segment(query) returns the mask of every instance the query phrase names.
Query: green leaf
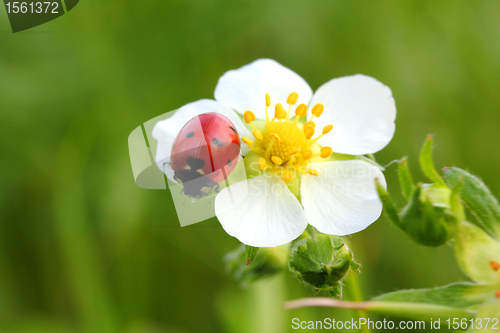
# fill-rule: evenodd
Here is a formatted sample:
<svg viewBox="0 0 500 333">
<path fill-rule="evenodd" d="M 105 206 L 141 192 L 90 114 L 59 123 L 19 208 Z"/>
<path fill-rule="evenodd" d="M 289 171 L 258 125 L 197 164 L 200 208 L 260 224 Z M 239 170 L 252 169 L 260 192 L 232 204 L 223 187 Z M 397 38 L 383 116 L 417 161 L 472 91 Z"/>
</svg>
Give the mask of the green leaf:
<svg viewBox="0 0 500 333">
<path fill-rule="evenodd" d="M 374 313 L 384 315 L 400 317 L 408 319 L 426 321 L 440 319 L 445 320 L 449 318 L 464 318 L 469 319 L 473 317 L 476 311 L 460 308 L 430 304 L 395 302 L 372 301 L 368 303 L 368 307 L 364 310 Z"/>
<path fill-rule="evenodd" d="M 247 265 L 249 265 L 255 258 L 259 250 L 259 248 L 258 247 L 254 247 L 247 245 L 245 245 L 246 264 Z"/>
<path fill-rule="evenodd" d="M 445 169 L 444 174 L 445 180 L 453 187 L 461 183 L 459 190 L 460 196 L 477 220 L 475 224 L 496 238 L 500 240 L 500 206 L 497 199 L 492 194 L 486 185 L 482 181 L 482 180 L 466 171 L 455 167 Z"/>
<path fill-rule="evenodd" d="M 433 139 L 432 135 L 428 135 L 426 140 L 422 148 L 420 155 L 420 163 L 423 173 L 433 182 L 440 187 L 448 187 L 444 181 L 435 169 L 432 157 Z"/>
<path fill-rule="evenodd" d="M 400 185 L 402 192 L 403 195 L 406 200 L 408 200 L 413 192 L 414 188 L 414 185 L 412 177 L 410 171 L 408 167 L 408 163 L 407 158 L 403 158 L 398 164 L 398 174 Z"/>
<path fill-rule="evenodd" d="M 455 283 L 443 287 L 415 290 L 402 290 L 378 296 L 372 300 L 379 301 L 406 302 L 413 303 L 433 304 L 437 305 L 450 306 L 457 308 L 465 308 L 484 303 L 487 300 L 495 296 L 495 286 L 491 285 L 486 285 L 471 283 Z"/>
<path fill-rule="evenodd" d="M 500 299 L 492 299 L 484 304 L 479 310 L 474 321 L 474 327 L 466 331 L 469 332 L 494 333 L 498 333 L 500 330 L 500 317 L 499 319 L 500 311 Z"/>
<path fill-rule="evenodd" d="M 457 225 L 457 231 L 453 243 L 457 262 L 463 271 L 474 281 L 482 283 L 497 283 L 500 279 L 500 271 L 495 271 L 490 264 L 493 262 L 500 263 L 500 243 L 491 237 L 481 229 L 468 222 L 464 221 Z"/>
</svg>

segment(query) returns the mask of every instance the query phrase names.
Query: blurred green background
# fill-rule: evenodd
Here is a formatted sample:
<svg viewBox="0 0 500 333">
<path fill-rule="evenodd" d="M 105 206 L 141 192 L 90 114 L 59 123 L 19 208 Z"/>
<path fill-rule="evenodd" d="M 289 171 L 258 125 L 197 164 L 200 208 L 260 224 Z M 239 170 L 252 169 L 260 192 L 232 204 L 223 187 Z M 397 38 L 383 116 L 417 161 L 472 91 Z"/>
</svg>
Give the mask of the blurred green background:
<svg viewBox="0 0 500 333">
<path fill-rule="evenodd" d="M 0 9 L 0 110 L 1 114 L 0 231 L 0 332 L 289 332 L 294 316 L 301 320 L 350 319 L 356 314 L 348 310 L 320 309 L 282 310 L 283 300 L 313 295 L 287 273 L 242 289 L 225 271 L 222 256 L 239 243 L 225 233 L 215 219 L 180 229 L 169 192 L 141 189 L 134 184 L 128 153 L 127 140 L 129 132 L 147 120 L 200 98 L 212 98 L 217 79 L 225 72 L 262 57 L 273 58 L 302 75 L 314 90 L 331 78 L 358 73 L 370 75 L 390 86 L 396 99 L 398 114 L 395 138 L 377 157 L 382 165 L 408 154 L 416 180 L 423 180 L 416 164 L 419 150 L 427 133 L 436 133 L 435 165 L 456 165 L 480 175 L 496 195 L 500 193 L 499 155 L 500 127 L 500 1 L 429 0 L 351 1 L 109 1 L 83 0 L 71 13 L 42 26 L 12 35 L 5 11 Z M 458 270 L 449 247 L 430 249 L 415 244 L 383 217 L 366 230 L 348 239 L 363 270 L 359 278 L 365 298 L 403 288 L 431 287 L 466 279 Z M 394 165 L 385 172 L 391 192 L 398 194 Z"/>
</svg>

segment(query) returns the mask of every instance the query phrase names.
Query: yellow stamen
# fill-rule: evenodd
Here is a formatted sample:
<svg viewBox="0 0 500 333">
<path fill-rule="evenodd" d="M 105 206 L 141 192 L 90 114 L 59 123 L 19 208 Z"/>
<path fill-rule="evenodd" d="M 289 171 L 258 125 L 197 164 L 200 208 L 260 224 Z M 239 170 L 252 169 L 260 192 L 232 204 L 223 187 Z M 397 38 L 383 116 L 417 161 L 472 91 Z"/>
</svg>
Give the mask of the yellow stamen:
<svg viewBox="0 0 500 333">
<path fill-rule="evenodd" d="M 263 140 L 263 136 L 261 131 L 257 129 L 254 129 L 252 133 L 257 140 Z"/>
<path fill-rule="evenodd" d="M 307 172 L 308 173 L 311 175 L 316 176 L 320 175 L 319 174 L 317 170 L 313 169 L 308 169 Z"/>
<path fill-rule="evenodd" d="M 330 132 L 333 128 L 333 125 L 328 125 L 323 128 L 322 134 L 317 137 L 309 142 L 312 144 L 315 143 L 317 141 L 326 134 Z"/>
<path fill-rule="evenodd" d="M 287 113 L 285 109 L 283 107 L 281 103 L 277 103 L 275 109 L 275 116 L 276 118 L 282 120 L 280 119 L 285 119 L 287 117 Z"/>
<path fill-rule="evenodd" d="M 296 104 L 299 96 L 298 97 L 298 93 L 294 92 L 293 92 L 288 96 L 287 100 L 287 104 L 291 104 L 292 105 Z"/>
<path fill-rule="evenodd" d="M 322 132 L 323 134 L 327 134 L 329 132 L 333 129 L 333 125 L 328 125 L 324 127 Z"/>
<path fill-rule="evenodd" d="M 267 166 L 267 163 L 265 159 L 264 158 L 260 158 L 258 162 L 259 168 L 262 170 L 266 170 Z"/>
<path fill-rule="evenodd" d="M 276 133 L 272 133 L 268 136 L 270 136 L 271 140 L 265 152 L 265 155 L 266 159 L 270 159 L 270 156 L 273 145 L 275 141 L 282 141 Z"/>
<path fill-rule="evenodd" d="M 295 115 L 299 117 L 305 117 L 307 113 L 307 106 L 305 104 L 301 104 L 296 108 L 295 113 Z"/>
<path fill-rule="evenodd" d="M 288 166 L 293 166 L 296 160 L 296 155 L 300 150 L 299 146 L 294 148 L 291 148 L 291 149 L 287 151 L 286 155 L 290 156 L 289 160 L 287 161 L 285 165 Z"/>
<path fill-rule="evenodd" d="M 310 150 L 306 150 L 302 152 L 302 156 L 304 160 L 307 160 L 313 157 L 313 152 Z"/>
<path fill-rule="evenodd" d="M 277 156 L 273 156 L 272 155 L 271 160 L 275 165 L 280 166 L 283 162 L 281 158 Z"/>
<path fill-rule="evenodd" d="M 298 93 L 294 92 L 293 92 L 288 96 L 287 100 L 287 104 L 289 104 L 288 112 L 287 113 L 287 117 L 286 119 L 288 120 L 290 116 L 290 113 L 292 105 L 296 104 L 299 96 L 298 97 Z"/>
<path fill-rule="evenodd" d="M 250 124 L 251 128 L 252 126 L 253 131 L 252 133 L 257 140 L 263 140 L 263 136 L 261 131 L 257 129 L 253 123 L 252 123 L 256 118 L 253 112 L 248 110 L 244 114 L 244 119 L 247 124 Z"/>
<path fill-rule="evenodd" d="M 320 153 L 320 157 L 323 158 L 328 158 L 332 153 L 332 148 L 327 146 L 322 148 L 321 147 Z"/>
<path fill-rule="evenodd" d="M 249 146 L 252 146 L 254 142 L 250 139 L 246 137 L 242 137 L 241 140 Z"/>
<path fill-rule="evenodd" d="M 310 126 L 305 126 L 304 129 L 304 134 L 306 138 L 306 139 L 310 140 L 314 134 L 315 132 L 315 131 L 314 127 Z"/>
<path fill-rule="evenodd" d="M 249 138 L 245 137 L 242 137 L 241 140 L 248 145 L 251 150 L 252 151 L 258 154 L 262 152 L 261 151 L 262 149 L 253 145 L 254 143 L 254 141 Z"/>
<path fill-rule="evenodd" d="M 290 172 L 286 172 L 288 171 L 284 172 L 281 178 L 284 182 L 290 182 L 293 178 L 293 174 Z"/>
<path fill-rule="evenodd" d="M 304 168 L 300 168 L 299 172 L 302 174 L 307 174 L 308 173 L 306 169 Z"/>
<path fill-rule="evenodd" d="M 266 93 L 265 97 L 266 101 L 265 113 L 266 115 L 266 124 L 269 124 L 269 119 L 268 108 L 271 104 L 271 98 L 269 94 L 270 93 Z"/>
<path fill-rule="evenodd" d="M 314 127 L 316 126 L 315 122 L 311 121 L 307 121 L 304 125 L 304 127 L 306 126 L 310 126 Z"/>
<path fill-rule="evenodd" d="M 270 133 L 269 136 L 272 140 L 277 140 L 275 141 L 281 142 L 281 140 L 279 136 L 277 135 L 279 134 L 274 133 Z"/>
<path fill-rule="evenodd" d="M 296 116 L 293 123 L 295 125 L 297 125 L 299 118 L 304 117 L 307 115 L 307 107 L 305 104 L 301 104 L 296 108 L 295 113 Z"/>
<path fill-rule="evenodd" d="M 256 118 L 253 112 L 248 110 L 244 114 L 244 119 L 247 124 L 249 124 L 256 119 Z"/>
<path fill-rule="evenodd" d="M 323 112 L 324 108 L 324 105 L 320 103 L 318 103 L 312 108 L 311 112 L 314 116 L 319 117 L 320 117 Z"/>
</svg>

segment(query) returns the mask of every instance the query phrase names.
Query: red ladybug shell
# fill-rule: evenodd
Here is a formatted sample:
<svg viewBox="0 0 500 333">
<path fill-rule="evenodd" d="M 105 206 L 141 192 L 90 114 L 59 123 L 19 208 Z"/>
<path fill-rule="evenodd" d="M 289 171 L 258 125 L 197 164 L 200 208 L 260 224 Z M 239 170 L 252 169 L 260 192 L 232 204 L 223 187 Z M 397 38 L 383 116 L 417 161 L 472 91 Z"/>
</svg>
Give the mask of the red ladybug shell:
<svg viewBox="0 0 500 333">
<path fill-rule="evenodd" d="M 174 171 L 192 169 L 207 177 L 214 182 L 218 183 L 226 179 L 236 166 L 240 150 L 240 139 L 235 127 L 229 119 L 223 115 L 218 113 L 205 113 L 197 116 L 188 121 L 181 130 L 173 143 L 171 157 L 171 166 Z"/>
</svg>

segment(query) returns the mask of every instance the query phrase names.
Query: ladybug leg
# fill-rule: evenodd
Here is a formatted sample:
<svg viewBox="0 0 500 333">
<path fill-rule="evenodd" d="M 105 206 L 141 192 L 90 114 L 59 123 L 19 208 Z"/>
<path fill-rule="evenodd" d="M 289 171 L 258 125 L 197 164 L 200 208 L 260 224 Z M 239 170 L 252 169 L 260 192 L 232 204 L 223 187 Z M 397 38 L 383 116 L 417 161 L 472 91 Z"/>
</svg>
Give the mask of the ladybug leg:
<svg viewBox="0 0 500 333">
<path fill-rule="evenodd" d="M 211 205 L 212 204 L 208 199 L 204 198 L 202 199 L 205 200 L 207 202 L 209 202 L 207 203 Z"/>
<path fill-rule="evenodd" d="M 189 198 L 188 196 L 183 203 L 183 207 L 185 204 Z"/>
<path fill-rule="evenodd" d="M 218 183 L 217 183 L 214 188 L 216 193 L 219 193 L 220 191 L 220 187 Z"/>
</svg>

